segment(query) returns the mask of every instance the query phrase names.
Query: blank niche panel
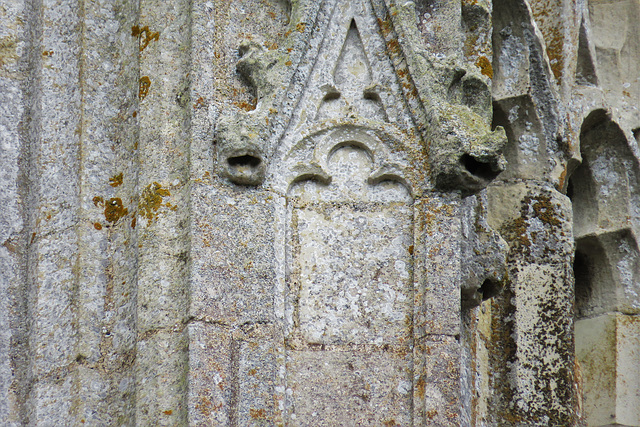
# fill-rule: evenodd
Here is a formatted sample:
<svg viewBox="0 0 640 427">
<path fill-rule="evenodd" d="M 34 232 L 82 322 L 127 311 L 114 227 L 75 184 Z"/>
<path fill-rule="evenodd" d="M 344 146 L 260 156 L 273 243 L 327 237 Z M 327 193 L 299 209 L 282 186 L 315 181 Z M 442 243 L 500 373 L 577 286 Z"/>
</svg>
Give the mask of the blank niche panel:
<svg viewBox="0 0 640 427">
<path fill-rule="evenodd" d="M 304 341 L 315 344 L 400 344 L 410 338 L 411 331 L 407 324 L 413 309 L 412 299 L 413 286 L 412 261 L 413 229 L 413 200 L 407 188 L 401 182 L 390 180 L 372 183 L 370 178 L 374 163 L 373 153 L 363 144 L 356 141 L 346 141 L 335 145 L 325 156 L 330 181 L 327 185 L 311 178 L 295 183 L 289 191 L 292 242 L 291 247 L 290 282 L 298 284 L 297 295 L 290 295 L 290 301 L 297 301 L 298 308 L 295 322 Z"/>
</svg>

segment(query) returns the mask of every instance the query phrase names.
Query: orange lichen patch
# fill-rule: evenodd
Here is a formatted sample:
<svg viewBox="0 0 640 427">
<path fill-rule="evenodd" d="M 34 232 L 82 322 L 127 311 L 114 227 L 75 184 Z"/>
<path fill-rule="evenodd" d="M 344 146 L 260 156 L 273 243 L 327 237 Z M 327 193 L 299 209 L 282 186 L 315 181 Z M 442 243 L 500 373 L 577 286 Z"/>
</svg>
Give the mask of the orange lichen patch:
<svg viewBox="0 0 640 427">
<path fill-rule="evenodd" d="M 306 27 L 306 23 L 298 23 L 296 26 L 296 30 L 301 33 L 303 33 L 305 31 Z"/>
<path fill-rule="evenodd" d="M 399 43 L 396 39 L 392 39 L 387 42 L 387 47 L 390 53 L 399 53 L 400 49 L 400 47 Z"/>
<path fill-rule="evenodd" d="M 201 178 L 194 178 L 193 180 L 198 183 L 208 183 L 208 182 L 210 179 L 211 175 L 209 171 L 205 171 L 205 172 Z"/>
<path fill-rule="evenodd" d="M 151 41 L 159 41 L 159 32 L 152 32 L 149 28 L 149 26 L 140 27 L 137 25 L 134 26 L 132 26 L 132 34 L 130 34 L 134 37 L 138 37 L 140 41 L 139 51 L 141 52 L 148 46 Z"/>
<path fill-rule="evenodd" d="M 555 209 L 549 197 L 543 196 L 542 195 L 535 198 L 536 202 L 532 206 L 536 217 L 543 221 L 545 223 L 554 227 L 558 227 L 562 225 L 562 221 L 557 218 L 557 214 Z"/>
<path fill-rule="evenodd" d="M 104 200 L 102 197 L 98 196 L 97 196 L 92 199 L 94 206 L 103 206 L 104 204 Z"/>
<path fill-rule="evenodd" d="M 542 33 L 546 46 L 546 50 L 552 72 L 557 80 L 560 81 L 562 77 L 564 62 L 563 47 L 564 49 L 564 37 L 562 23 L 556 21 L 556 17 L 561 15 L 560 4 L 552 1 L 546 2 L 541 1 L 531 4 L 533 15 Z"/>
<path fill-rule="evenodd" d="M 134 217 L 131 222 L 131 228 L 135 229 L 137 220 L 136 221 L 136 217 Z"/>
<path fill-rule="evenodd" d="M 547 45 L 547 53 L 552 71 L 556 79 L 561 81 L 564 63 L 563 52 L 564 38 L 561 32 L 556 28 L 548 30 L 547 34 L 543 31 Z"/>
<path fill-rule="evenodd" d="M 171 410 L 166 410 L 162 412 L 166 415 L 172 415 L 173 411 Z"/>
<path fill-rule="evenodd" d="M 123 184 L 123 173 L 121 173 L 119 174 L 114 176 L 109 179 L 109 185 L 113 187 L 117 187 Z"/>
<path fill-rule="evenodd" d="M 159 183 L 154 182 L 144 188 L 140 196 L 138 208 L 139 215 L 147 219 L 149 225 L 157 217 L 157 213 L 161 206 L 163 206 L 163 197 L 166 197 L 170 196 L 170 192 L 162 187 Z"/>
<path fill-rule="evenodd" d="M 421 376 L 416 383 L 416 392 L 417 396 L 421 399 L 424 398 L 426 389 L 426 384 L 425 380 L 423 376 Z"/>
<path fill-rule="evenodd" d="M 430 410 L 425 413 L 426 418 L 431 419 L 433 419 L 438 414 L 437 410 Z"/>
<path fill-rule="evenodd" d="M 151 83 L 151 82 L 148 76 L 142 76 L 139 81 L 139 97 L 141 101 L 148 95 L 149 90 Z"/>
<path fill-rule="evenodd" d="M 292 62 L 290 61 L 286 61 L 285 64 L 287 66 L 291 66 L 292 64 Z"/>
<path fill-rule="evenodd" d="M 556 189 L 562 193 L 564 186 L 566 180 L 567 172 L 566 166 L 565 168 L 561 173 L 559 178 L 558 183 L 556 186 Z"/>
<path fill-rule="evenodd" d="M 492 79 L 493 77 L 493 72 L 492 65 L 489 59 L 485 56 L 480 56 L 477 60 L 475 64 L 481 71 L 482 74 Z"/>
<path fill-rule="evenodd" d="M 474 32 L 468 35 L 465 39 L 463 49 L 464 56 L 468 58 L 474 56 L 478 53 L 477 44 L 480 35 Z"/>
<path fill-rule="evenodd" d="M 46 51 L 47 50 L 43 51 L 43 56 L 48 57 L 52 56 L 54 54 L 54 50 Z"/>
<path fill-rule="evenodd" d="M 202 97 L 200 97 L 195 101 L 194 106 L 194 110 L 196 110 L 203 107 L 206 107 L 206 102 L 204 98 Z"/>
<path fill-rule="evenodd" d="M 121 198 L 112 198 L 105 202 L 104 207 L 104 211 L 105 219 L 109 222 L 116 222 L 128 214 L 128 209 L 123 206 Z"/>
<path fill-rule="evenodd" d="M 254 419 L 262 419 L 266 420 L 266 411 L 263 409 L 258 409 L 258 410 L 250 408 L 249 413 L 250 411 L 250 416 Z"/>
<path fill-rule="evenodd" d="M 387 36 L 391 31 L 392 30 L 391 25 L 389 18 L 390 17 L 388 17 L 383 20 L 383 19 L 378 18 L 378 23 L 383 35 L 383 36 Z"/>
<path fill-rule="evenodd" d="M 254 111 L 257 105 L 257 98 L 254 98 L 250 103 L 246 102 L 233 102 L 233 106 L 234 105 L 238 107 L 245 111 Z"/>
<path fill-rule="evenodd" d="M 102 225 L 99 223 L 97 222 L 93 224 L 93 225 L 96 230 L 100 230 L 102 229 Z"/>
</svg>

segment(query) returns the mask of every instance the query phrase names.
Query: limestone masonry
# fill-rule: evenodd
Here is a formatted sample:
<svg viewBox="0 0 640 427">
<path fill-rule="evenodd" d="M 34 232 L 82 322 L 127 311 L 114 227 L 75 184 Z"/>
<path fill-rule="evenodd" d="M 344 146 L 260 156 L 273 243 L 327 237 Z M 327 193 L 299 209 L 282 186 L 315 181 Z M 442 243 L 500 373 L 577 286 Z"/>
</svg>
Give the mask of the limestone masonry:
<svg viewBox="0 0 640 427">
<path fill-rule="evenodd" d="M 640 0 L 3 0 L 0 11 L 0 425 L 5 426 L 640 426 Z"/>
</svg>

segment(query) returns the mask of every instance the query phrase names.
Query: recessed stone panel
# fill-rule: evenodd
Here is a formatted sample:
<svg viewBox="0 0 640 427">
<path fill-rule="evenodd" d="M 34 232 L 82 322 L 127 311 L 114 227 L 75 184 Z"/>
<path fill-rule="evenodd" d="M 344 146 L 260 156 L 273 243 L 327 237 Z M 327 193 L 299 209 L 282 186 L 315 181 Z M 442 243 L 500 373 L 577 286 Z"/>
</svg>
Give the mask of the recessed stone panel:
<svg viewBox="0 0 640 427">
<path fill-rule="evenodd" d="M 306 340 L 313 343 L 400 343 L 410 337 L 412 302 L 412 206 L 360 204 L 337 206 L 321 204 L 294 210 L 293 221 L 297 226 L 295 231 L 294 268 L 299 271 L 296 279 L 298 286 L 299 321 L 300 329 Z"/>
</svg>

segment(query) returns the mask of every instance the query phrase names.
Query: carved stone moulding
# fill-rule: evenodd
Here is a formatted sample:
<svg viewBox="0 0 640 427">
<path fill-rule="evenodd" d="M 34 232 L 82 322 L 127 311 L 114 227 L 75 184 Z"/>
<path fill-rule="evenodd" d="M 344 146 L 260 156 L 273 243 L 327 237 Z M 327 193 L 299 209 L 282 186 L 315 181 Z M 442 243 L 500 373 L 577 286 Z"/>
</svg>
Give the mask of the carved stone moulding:
<svg viewBox="0 0 640 427">
<path fill-rule="evenodd" d="M 286 193 L 285 185 L 309 176 L 324 182 L 331 179 L 322 168 L 323 161 L 317 148 L 306 154 L 302 146 L 316 143 L 331 134 L 336 146 L 349 142 L 366 148 L 374 157 L 374 170 L 369 182 L 388 179 L 402 182 L 414 196 L 426 191 L 460 191 L 470 194 L 482 189 L 504 169 L 505 163 L 501 151 L 506 139 L 503 129 L 490 130 L 486 112 L 481 107 L 490 106 L 488 86 L 484 80 L 454 64 L 445 66 L 425 61 L 408 60 L 425 47 L 416 45 L 419 30 L 405 8 L 388 7 L 382 0 L 323 1 L 319 7 L 324 17 L 307 36 L 305 52 L 295 68 L 283 50 L 267 50 L 257 43 L 245 42 L 240 47 L 241 58 L 237 70 L 254 89 L 257 100 L 256 110 L 248 112 L 230 111 L 223 113 L 217 124 L 218 166 L 221 176 L 242 185 L 265 185 Z M 462 103 L 453 103 L 439 93 L 466 92 L 456 98 Z M 301 23 L 292 22 L 290 27 L 300 29 Z M 294 152 L 301 157 L 292 165 Z M 293 8 L 309 8 L 301 2 Z M 293 10 L 291 16 L 301 16 L 300 11 Z M 475 99 L 471 106 L 465 99 Z M 355 138 L 347 136 L 354 131 Z"/>
</svg>

